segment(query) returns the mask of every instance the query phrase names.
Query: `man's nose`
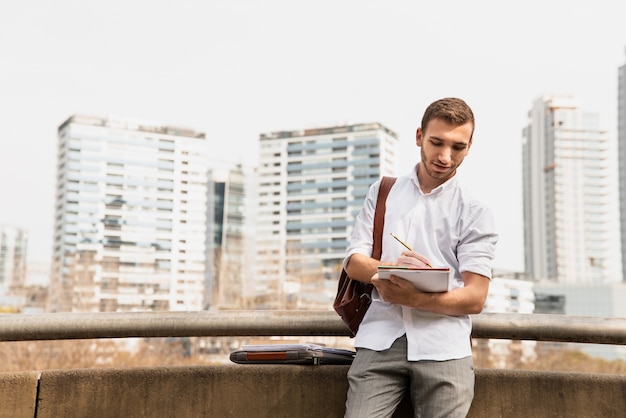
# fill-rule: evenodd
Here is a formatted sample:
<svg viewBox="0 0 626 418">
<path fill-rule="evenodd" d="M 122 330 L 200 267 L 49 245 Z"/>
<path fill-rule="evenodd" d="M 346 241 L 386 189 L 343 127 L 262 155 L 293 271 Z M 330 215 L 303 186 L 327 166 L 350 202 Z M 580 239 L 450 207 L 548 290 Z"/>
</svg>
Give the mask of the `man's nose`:
<svg viewBox="0 0 626 418">
<path fill-rule="evenodd" d="M 451 152 L 450 148 L 446 147 L 444 147 L 440 152 L 438 157 L 441 163 L 447 163 L 450 161 L 451 157 Z"/>
</svg>

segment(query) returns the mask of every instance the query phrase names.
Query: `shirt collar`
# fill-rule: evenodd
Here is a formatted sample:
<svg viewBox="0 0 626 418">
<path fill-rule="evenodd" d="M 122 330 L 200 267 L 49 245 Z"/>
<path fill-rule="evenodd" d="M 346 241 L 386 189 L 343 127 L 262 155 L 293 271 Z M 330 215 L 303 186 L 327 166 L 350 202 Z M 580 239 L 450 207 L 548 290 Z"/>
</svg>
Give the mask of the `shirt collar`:
<svg viewBox="0 0 626 418">
<path fill-rule="evenodd" d="M 458 181 L 456 174 L 445 182 L 432 190 L 430 193 L 426 194 L 423 193 L 421 188 L 419 185 L 419 181 L 417 175 L 418 167 L 420 163 L 418 162 L 414 167 L 412 171 L 409 175 L 414 185 L 420 194 L 425 195 L 431 196 L 435 196 L 454 187 L 457 187 Z"/>
</svg>

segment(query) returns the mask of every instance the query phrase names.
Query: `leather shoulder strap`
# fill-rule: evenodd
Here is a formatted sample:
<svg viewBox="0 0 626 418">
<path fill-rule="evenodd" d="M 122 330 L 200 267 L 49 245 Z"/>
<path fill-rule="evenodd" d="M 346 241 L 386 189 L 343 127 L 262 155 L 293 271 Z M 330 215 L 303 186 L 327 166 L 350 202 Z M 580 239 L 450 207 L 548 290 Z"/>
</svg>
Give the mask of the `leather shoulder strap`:
<svg viewBox="0 0 626 418">
<path fill-rule="evenodd" d="M 389 192 L 396 180 L 396 178 L 394 177 L 383 176 L 380 183 L 375 212 L 373 232 L 373 248 L 372 257 L 378 260 L 380 260 L 382 252 L 382 237 L 384 226 L 384 220 L 386 208 L 386 200 Z"/>
</svg>

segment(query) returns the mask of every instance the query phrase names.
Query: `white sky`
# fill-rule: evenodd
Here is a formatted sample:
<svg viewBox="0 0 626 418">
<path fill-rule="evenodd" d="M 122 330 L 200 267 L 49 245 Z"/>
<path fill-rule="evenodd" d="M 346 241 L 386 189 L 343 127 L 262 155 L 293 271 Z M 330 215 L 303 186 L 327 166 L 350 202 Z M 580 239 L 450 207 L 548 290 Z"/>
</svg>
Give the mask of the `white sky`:
<svg viewBox="0 0 626 418">
<path fill-rule="evenodd" d="M 407 172 L 419 156 L 413 135 L 425 107 L 435 99 L 448 96 L 463 97 L 474 109 L 477 121 L 474 147 L 459 172 L 471 189 L 492 207 L 501 236 L 495 266 L 503 269 L 523 270 L 520 135 L 533 100 L 543 94 L 564 94 L 578 96 L 584 109 L 600 114 L 602 126 L 616 136 L 617 70 L 625 61 L 626 31 L 626 3 L 612 0 L 445 1 L 349 0 L 286 1 L 186 0 L 24 0 L 0 2 L 0 222 L 28 229 L 30 237 L 29 259 L 48 259 L 52 251 L 56 150 L 56 128 L 73 113 L 124 116 L 206 131 L 212 157 L 251 164 L 257 163 L 259 133 L 341 123 L 381 122 L 400 136 L 403 155 L 401 173 Z"/>
</svg>

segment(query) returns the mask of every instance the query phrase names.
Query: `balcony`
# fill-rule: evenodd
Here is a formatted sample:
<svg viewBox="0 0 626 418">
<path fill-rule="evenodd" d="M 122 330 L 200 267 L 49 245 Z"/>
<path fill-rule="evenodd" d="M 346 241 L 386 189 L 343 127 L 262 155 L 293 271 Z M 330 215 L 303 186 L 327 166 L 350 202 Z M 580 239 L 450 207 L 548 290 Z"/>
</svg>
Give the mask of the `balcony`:
<svg viewBox="0 0 626 418">
<path fill-rule="evenodd" d="M 0 407 L 0 417 L 58 417 L 62 416 L 117 417 L 125 416 L 154 417 L 342 417 L 347 388 L 346 373 L 349 366 L 265 365 L 220 364 L 209 366 L 195 366 L 54 370 L 0 373 L 0 392 L 4 395 Z M 246 311 L 212 312 L 188 312 L 4 315 L 0 317 L 0 341 L 62 340 L 102 338 L 221 336 L 349 336 L 346 328 L 333 311 Z M 504 369 L 476 369 L 476 394 L 469 417 L 609 417 L 626 416 L 626 376 L 552 371 L 531 371 Z M 626 319 L 537 314 L 481 314 L 474 317 L 473 339 L 500 339 L 626 345 Z M 410 403 L 404 402 L 394 417 L 413 416 Z"/>
</svg>

